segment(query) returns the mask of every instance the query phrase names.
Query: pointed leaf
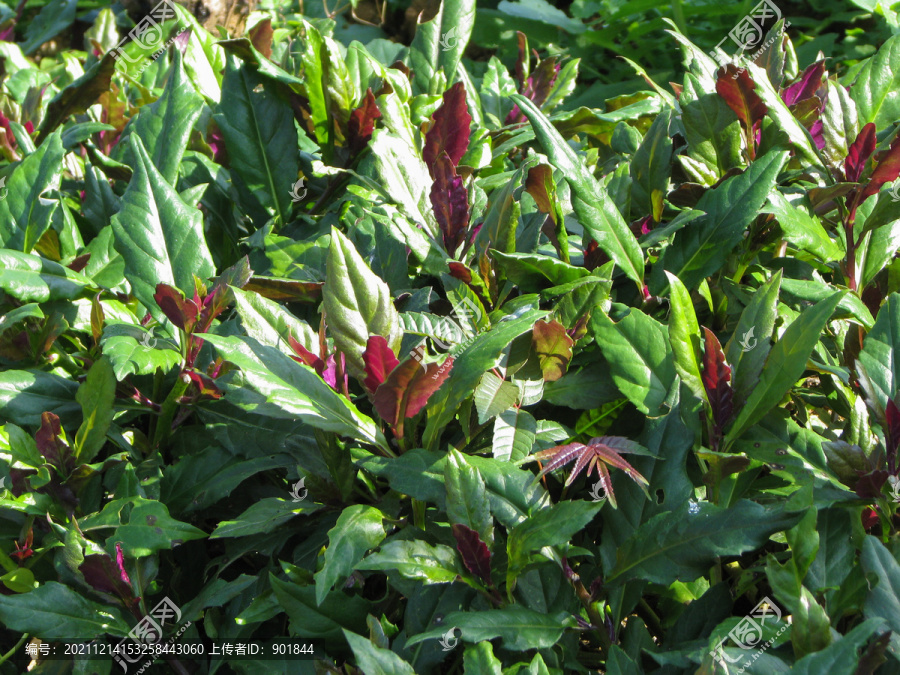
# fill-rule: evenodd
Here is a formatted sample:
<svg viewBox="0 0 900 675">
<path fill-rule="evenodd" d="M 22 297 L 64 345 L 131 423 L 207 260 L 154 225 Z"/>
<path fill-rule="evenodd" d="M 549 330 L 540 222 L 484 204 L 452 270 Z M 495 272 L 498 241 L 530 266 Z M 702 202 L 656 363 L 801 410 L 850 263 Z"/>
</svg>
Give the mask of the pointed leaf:
<svg viewBox="0 0 900 675">
<path fill-rule="evenodd" d="M 383 525 L 383 514 L 376 508 L 366 505 L 352 505 L 343 510 L 335 525 L 328 533 L 329 543 L 326 549 L 323 568 L 315 574 L 317 603 L 321 604 L 335 583 L 342 578 L 348 576 L 369 550 L 376 547 L 386 536 Z"/>
<path fill-rule="evenodd" d="M 370 394 L 374 394 L 378 387 L 397 366 L 399 362 L 384 337 L 378 335 L 369 337 L 363 357 L 366 376 L 364 384 Z"/>
<path fill-rule="evenodd" d="M 353 652 L 359 668 L 368 675 L 416 675 L 412 666 L 392 651 L 375 645 L 368 639 L 344 629 L 342 630 Z"/>
<path fill-rule="evenodd" d="M 671 311 L 668 329 L 674 360 L 675 368 L 685 385 L 700 399 L 704 399 L 704 390 L 700 374 L 700 329 L 690 294 L 678 278 L 667 272 L 666 276 L 669 282 Z"/>
<path fill-rule="evenodd" d="M 482 541 L 477 532 L 462 524 L 454 523 L 451 528 L 457 543 L 457 548 L 467 569 L 487 586 L 492 586 L 490 561 L 491 555 L 487 545 Z"/>
<path fill-rule="evenodd" d="M 461 575 L 457 565 L 457 557 L 453 549 L 443 544 L 431 545 L 420 539 L 406 541 L 394 539 L 382 545 L 379 551 L 369 555 L 356 565 L 356 569 L 395 572 L 407 579 L 418 580 L 426 584 L 454 582 Z"/>
<path fill-rule="evenodd" d="M 875 124 L 869 123 L 864 126 L 848 149 L 848 155 L 844 162 L 844 173 L 847 181 L 852 182 L 858 182 L 866 166 L 866 164 L 874 151 L 877 144 Z"/>
<path fill-rule="evenodd" d="M 446 508 L 448 520 L 452 524 L 459 523 L 475 531 L 486 544 L 493 544 L 493 521 L 484 481 L 477 469 L 466 461 L 466 457 L 454 449 L 451 449 L 444 467 L 445 486 L 447 491 Z"/>
<path fill-rule="evenodd" d="M 900 35 L 893 35 L 883 43 L 875 55 L 865 61 L 850 89 L 850 94 L 857 106 L 860 123 L 874 123 L 878 129 L 886 129 L 900 117 L 900 98 L 897 93 L 900 89 L 900 69 L 896 68 L 900 60 Z"/>
<path fill-rule="evenodd" d="M 449 254 L 453 255 L 464 238 L 469 224 L 468 194 L 461 177 L 457 175 L 449 157 L 446 152 L 442 152 L 432 167 L 434 181 L 429 195 L 434 213 L 442 235 L 445 248 Z"/>
<path fill-rule="evenodd" d="M 514 384 L 505 381 L 492 372 L 487 372 L 483 377 L 474 393 L 474 400 L 478 414 L 479 424 L 484 424 L 497 415 L 507 410 L 514 405 L 518 399 L 519 393 L 518 389 Z"/>
<path fill-rule="evenodd" d="M 495 419 L 492 449 L 493 457 L 498 460 L 517 461 L 526 457 L 530 454 L 535 442 L 537 426 L 534 417 L 526 411 L 519 408 L 511 408 L 499 414 Z"/>
<path fill-rule="evenodd" d="M 89 371 L 85 382 L 78 389 L 76 399 L 82 407 L 83 421 L 76 434 L 74 442 L 75 459 L 79 463 L 90 463 L 105 443 L 107 432 L 112 422 L 115 412 L 113 405 L 115 397 L 116 381 L 110 361 L 104 357 L 94 362 Z"/>
<path fill-rule="evenodd" d="M 786 105 L 791 106 L 799 102 L 807 99 L 815 95 L 822 85 L 822 80 L 825 70 L 825 61 L 821 60 L 807 67 L 797 81 L 782 91 L 781 96 Z"/>
<path fill-rule="evenodd" d="M 448 357 L 441 363 L 430 363 L 423 367 L 417 359 L 409 358 L 392 370 L 385 381 L 375 392 L 374 405 L 380 416 L 395 427 L 400 420 L 414 416 L 423 408 L 433 394 L 438 390 L 449 375 L 453 365 L 453 357 Z"/>
<path fill-rule="evenodd" d="M 572 348 L 575 342 L 567 333 L 565 327 L 558 321 L 547 322 L 540 320 L 535 323 L 533 330 L 533 346 L 538 358 L 545 381 L 555 381 L 561 378 L 565 373 L 572 356 Z"/>
<path fill-rule="evenodd" d="M 375 121 L 382 116 L 376 104 L 375 99 L 370 87 L 366 93 L 362 104 L 350 114 L 348 125 L 348 145 L 350 157 L 354 157 L 367 146 L 374 130 Z"/>
<path fill-rule="evenodd" d="M 731 384 L 731 369 L 725 361 L 725 357 L 720 344 L 714 333 L 708 329 L 704 327 L 705 341 L 703 378 L 703 384 L 716 428 L 721 432 L 731 420 L 733 409 L 733 390 Z"/>
<path fill-rule="evenodd" d="M 757 123 L 762 120 L 768 109 L 755 91 L 756 85 L 745 69 L 739 69 L 736 65 L 729 63 L 724 70 L 720 70 L 717 75 L 716 88 L 717 93 L 721 96 L 735 113 L 745 130 L 752 130 Z"/>
<path fill-rule="evenodd" d="M 453 167 L 457 166 L 464 155 L 469 143 L 469 130 L 472 120 L 467 108 L 465 84 L 458 82 L 444 92 L 442 103 L 432 117 L 433 124 L 425 136 L 423 157 L 433 179 L 436 175 L 436 162 L 442 153 L 446 153 Z"/>
</svg>

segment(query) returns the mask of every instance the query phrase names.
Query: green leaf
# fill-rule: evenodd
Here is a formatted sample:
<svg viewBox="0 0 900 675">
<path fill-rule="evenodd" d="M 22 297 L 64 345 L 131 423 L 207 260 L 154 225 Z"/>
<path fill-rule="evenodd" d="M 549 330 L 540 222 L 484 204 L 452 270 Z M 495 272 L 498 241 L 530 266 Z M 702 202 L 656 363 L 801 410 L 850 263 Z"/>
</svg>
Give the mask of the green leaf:
<svg viewBox="0 0 900 675">
<path fill-rule="evenodd" d="M 685 138 L 688 144 L 687 156 L 709 168 L 718 177 L 722 176 L 730 169 L 742 165 L 741 150 L 741 130 L 737 117 L 713 88 L 706 89 L 695 75 L 689 72 L 685 75 L 683 92 L 680 98 L 682 123 L 685 130 Z"/>
<path fill-rule="evenodd" d="M 338 230 L 333 227 L 323 295 L 324 305 L 328 323 L 336 345 L 345 354 L 349 372 L 355 376 L 364 377 L 364 363 L 362 357 L 369 335 L 380 335 L 386 339 L 389 347 L 396 353 L 400 345 L 401 333 L 398 314 L 393 305 L 391 293 L 386 283 L 373 273 L 350 241 Z"/>
<path fill-rule="evenodd" d="M 803 311 L 784 332 L 781 338 L 771 349 L 757 385 L 752 391 L 725 439 L 726 446 L 730 444 L 780 402 L 782 398 L 805 371 L 808 359 L 819 340 L 825 326 L 839 303 L 843 293 L 839 292 Z"/>
<path fill-rule="evenodd" d="M 653 417 L 664 413 L 663 406 L 676 379 L 676 371 L 666 328 L 635 307 L 616 324 L 604 312 L 596 312 L 591 319 L 590 326 L 596 341 L 609 365 L 613 380 L 619 389 L 640 411 Z"/>
<path fill-rule="evenodd" d="M 231 161 L 232 175 L 240 179 L 239 194 L 246 207 L 261 218 L 264 211 L 276 216 L 280 225 L 288 224 L 292 204 L 291 189 L 298 177 L 299 163 L 297 151 L 298 139 L 291 107 L 276 92 L 272 82 L 245 64 L 241 64 L 229 53 L 222 85 L 222 97 L 214 118 L 221 130 Z"/>
<path fill-rule="evenodd" d="M 506 608 L 474 612 L 451 612 L 446 615 L 441 627 L 415 635 L 407 642 L 407 646 L 412 646 L 429 639 L 441 637 L 446 631 L 446 626 L 457 628 L 461 631 L 463 640 L 473 643 L 501 638 L 506 649 L 517 651 L 549 648 L 556 644 L 569 622 L 568 616 L 552 616 L 534 611 L 519 605 L 513 605 Z"/>
<path fill-rule="evenodd" d="M 895 35 L 890 38 L 878 49 L 877 53 L 865 62 L 850 90 L 850 95 L 855 102 L 858 112 L 860 126 L 870 123 L 875 123 L 877 129 L 882 130 L 894 123 L 900 116 L 900 70 L 896 67 L 900 59 L 900 36 Z"/>
<path fill-rule="evenodd" d="M 220 521 L 211 535 L 209 539 L 242 537 L 268 533 L 298 515 L 308 514 L 321 508 L 319 505 L 288 501 L 278 498 L 265 498 L 253 504 L 233 520 L 224 520 Z"/>
<path fill-rule="evenodd" d="M 892 293 L 887 299 L 879 311 L 875 324 L 866 336 L 857 363 L 861 383 L 869 401 L 882 420 L 887 402 L 895 397 L 900 389 L 900 294 Z"/>
<path fill-rule="evenodd" d="M 856 255 L 856 264 L 858 288 L 862 289 L 871 284 L 877 274 L 883 270 L 893 259 L 900 247 L 900 219 L 896 219 L 888 224 L 866 233 L 858 243 Z"/>
<path fill-rule="evenodd" d="M 111 53 L 106 53 L 80 76 L 63 89 L 50 100 L 36 140 L 38 147 L 44 144 L 45 138 L 70 116 L 85 113 L 103 93 L 109 91 L 112 76 L 115 71 L 115 60 Z M 64 132 L 62 145 L 68 149 L 74 149 Z"/>
<path fill-rule="evenodd" d="M 350 596 L 340 591 L 332 592 L 320 605 L 316 600 L 314 586 L 304 586 L 281 580 L 270 573 L 269 578 L 272 589 L 281 606 L 291 619 L 291 631 L 299 637 L 321 641 L 327 647 L 345 648 L 345 639 L 342 632 L 343 628 L 359 633 L 367 632 L 366 617 L 370 610 L 370 603 L 358 596 Z"/>
<path fill-rule="evenodd" d="M 385 449 L 387 445 L 382 433 L 371 419 L 358 411 L 352 403 L 335 392 L 309 367 L 296 362 L 278 350 L 262 345 L 252 338 L 241 336 L 223 337 L 205 333 L 202 338 L 217 348 L 223 356 L 241 369 L 241 378 L 229 382 L 226 386 L 231 401 L 261 415 L 286 419 L 300 419 L 314 427 L 347 436 Z M 251 390 L 266 397 L 262 402 Z"/>
<path fill-rule="evenodd" d="M 675 370 L 694 395 L 701 400 L 706 400 L 706 394 L 701 378 L 700 356 L 701 352 L 701 342 L 700 329 L 690 294 L 678 278 L 667 272 L 670 291 L 671 314 L 668 329 L 674 360 Z"/>
<path fill-rule="evenodd" d="M 825 672 L 835 673 L 840 672 L 852 673 L 861 672 L 857 669 L 860 664 L 861 658 L 858 653 L 883 624 L 880 620 L 872 619 L 863 622 L 855 626 L 840 639 L 821 650 L 808 654 L 796 661 L 790 672 L 795 675 L 818 675 Z"/>
<path fill-rule="evenodd" d="M 824 262 L 829 262 L 842 259 L 845 254 L 836 241 L 831 238 L 822 226 L 817 217 L 811 216 L 803 205 L 795 205 L 789 202 L 784 195 L 776 190 L 769 195 L 769 203 L 763 212 L 773 213 L 776 217 L 786 240 L 799 248 L 816 256 Z"/>
<path fill-rule="evenodd" d="M 172 51 L 174 59 L 163 94 L 152 104 L 142 107 L 126 128 L 124 135 L 136 134 L 143 142 L 151 161 L 168 185 L 175 185 L 179 167 L 195 122 L 199 119 L 203 106 L 203 99 L 195 91 L 192 83 L 185 74 L 180 50 L 176 49 Z M 133 151 L 126 143 L 126 155 L 132 155 L 124 162 L 136 169 Z M 233 159 L 239 164 L 243 157 L 239 155 Z M 229 99 L 229 108 L 234 104 L 234 99 Z"/>
<path fill-rule="evenodd" d="M 688 290 L 694 288 L 705 278 L 717 272 L 725 263 L 732 251 L 742 239 L 745 230 L 756 217 L 776 183 L 778 175 L 788 158 L 788 153 L 783 151 L 771 151 L 750 165 L 744 173 L 729 178 L 715 188 L 704 193 L 694 208 L 706 213 L 689 226 L 678 231 L 654 268 L 651 277 L 651 290 L 658 294 L 665 292 L 668 284 L 662 272 L 668 271 L 679 278 Z"/>
<path fill-rule="evenodd" d="M 139 137 L 131 135 L 131 148 L 135 158 L 135 171 L 121 202 L 121 209 L 112 219 L 116 250 L 121 254 L 125 262 L 125 274 L 133 289 L 133 293 L 161 324 L 167 320 L 153 298 L 157 284 L 163 283 L 179 288 L 188 297 L 194 297 L 194 275 L 203 279 L 213 276 L 215 269 L 204 237 L 202 213 L 198 210 L 184 203 L 176 192 L 163 178 L 153 165 Z"/>
<path fill-rule="evenodd" d="M 454 81 L 457 69 L 473 30 L 476 14 L 476 0 L 442 0 L 434 17 L 417 25 L 415 36 L 410 47 L 410 55 L 411 67 L 415 74 L 415 84 L 421 92 L 440 93 L 435 91 L 430 91 L 431 82 L 438 69 L 442 69 L 448 83 Z"/>
<path fill-rule="evenodd" d="M 493 433 L 492 454 L 495 459 L 515 462 L 526 457 L 530 454 L 535 442 L 536 432 L 536 422 L 533 416 L 526 411 L 519 408 L 513 408 L 500 413 L 495 419 Z"/>
<path fill-rule="evenodd" d="M 394 540 L 382 545 L 379 551 L 368 556 L 356 565 L 356 569 L 396 572 L 406 579 L 417 580 L 425 584 L 448 583 L 455 581 L 460 575 L 461 571 L 455 550 L 443 544 L 431 545 L 419 539 L 408 541 Z"/>
<path fill-rule="evenodd" d="M 502 0 L 498 5 L 498 10 L 513 17 L 532 20 L 555 26 L 573 34 L 585 33 L 586 26 L 582 23 L 567 16 L 565 12 L 545 0 L 516 0 L 512 2 L 508 0 Z"/>
<path fill-rule="evenodd" d="M 643 285 L 644 259 L 640 246 L 605 190 L 601 188 L 582 160 L 567 143 L 551 123 L 530 100 L 518 94 L 510 96 L 530 121 L 538 141 L 552 163 L 564 176 L 572 191 L 572 205 L 579 222 L 590 236 L 623 270 L 627 276 L 639 285 Z"/>
<path fill-rule="evenodd" d="M 501 669 L 502 665 L 501 661 L 494 656 L 491 643 L 485 641 L 473 645 L 467 646 L 464 656 L 464 671 L 466 675 L 502 675 Z"/>
<path fill-rule="evenodd" d="M 376 646 L 368 639 L 344 629 L 344 634 L 356 658 L 357 666 L 368 675 L 416 675 L 412 666 L 390 650 Z"/>
<path fill-rule="evenodd" d="M 77 384 L 54 374 L 39 371 L 17 370 L 8 370 L 0 373 L 0 419 L 21 426 L 40 426 L 42 412 L 51 412 L 58 416 L 65 426 L 81 416 L 81 407 L 75 400 Z"/>
<path fill-rule="evenodd" d="M 244 291 L 235 287 L 230 287 L 236 302 L 237 312 L 241 319 L 242 326 L 248 335 L 264 345 L 275 348 L 284 347 L 289 344 L 288 338 L 292 337 L 312 352 L 318 352 L 318 336 L 307 323 L 297 318 L 281 305 L 255 292 Z"/>
<path fill-rule="evenodd" d="M 720 508 L 708 502 L 689 502 L 671 511 L 657 515 L 642 526 L 618 548 L 616 565 L 605 577 L 605 586 L 617 586 L 636 579 L 667 585 L 677 580 L 691 581 L 703 575 L 720 557 L 737 556 L 763 546 L 772 534 L 792 527 L 801 517 L 801 513 L 789 513 L 777 508 L 766 508 L 748 500 L 740 500 L 730 508 Z"/>
<path fill-rule="evenodd" d="M 47 640 L 60 640 L 71 639 L 76 636 L 80 639 L 90 640 L 105 633 L 118 636 L 125 636 L 131 628 L 118 611 L 107 605 L 88 600 L 64 584 L 48 580 L 29 593 L 12 595 L 0 595 L 0 620 L 8 630 L 35 635 Z"/>
<path fill-rule="evenodd" d="M 671 109 L 666 108 L 656 118 L 648 130 L 633 157 L 629 167 L 631 178 L 632 213 L 652 214 L 657 222 L 662 219 L 663 199 L 668 192 L 669 177 L 672 169 L 671 164 L 673 141 L 669 133 L 669 128 L 671 121 Z"/>
<path fill-rule="evenodd" d="M 21 46 L 23 52 L 28 55 L 37 50 L 40 46 L 71 26 L 75 20 L 76 14 L 77 0 L 52 0 L 43 6 L 39 14 L 31 20 L 25 33 L 25 40 Z"/>
<path fill-rule="evenodd" d="M 447 494 L 446 509 L 449 522 L 462 524 L 477 532 L 482 541 L 490 548 L 493 542 L 493 522 L 484 482 L 478 470 L 469 464 L 465 456 L 452 448 L 444 465 L 444 475 Z"/>
<path fill-rule="evenodd" d="M 40 196 L 50 190 L 59 189 L 61 166 L 65 153 L 59 133 L 55 133 L 16 167 L 9 178 L 6 197 L 0 201 L 0 243 L 2 247 L 30 253 L 44 232 L 50 227 L 52 215 L 58 206 L 58 200 L 44 199 Z"/>
<path fill-rule="evenodd" d="M 174 343 L 154 336 L 153 332 L 149 332 L 135 325 L 107 323 L 104 327 L 101 342 L 103 354 L 111 363 L 116 380 L 121 381 L 131 374 L 146 375 L 158 371 L 169 372 L 184 361 L 182 355 Z"/>
<path fill-rule="evenodd" d="M 106 441 L 106 435 L 114 416 L 113 406 L 117 382 L 109 359 L 103 357 L 95 362 L 88 372 L 85 383 L 77 390 L 76 399 L 82 408 L 84 419 L 74 439 L 75 458 L 80 463 L 89 463 L 98 453 Z"/>
<path fill-rule="evenodd" d="M 0 250 L 0 290 L 23 302 L 45 302 L 49 300 L 71 300 L 88 293 L 93 284 L 88 278 L 57 263 L 35 255 L 8 250 Z"/>
<path fill-rule="evenodd" d="M 365 553 L 379 544 L 386 536 L 383 525 L 383 514 L 376 508 L 365 505 L 354 505 L 344 509 L 338 519 L 336 524 L 328 533 L 329 543 L 324 556 L 324 566 L 315 575 L 316 601 L 320 606 L 335 583 L 342 578 L 350 574 L 363 557 Z"/>
<path fill-rule="evenodd" d="M 486 372 L 474 392 L 474 400 L 478 413 L 479 424 L 484 424 L 499 414 L 507 410 L 515 404 L 518 398 L 519 392 L 515 384 L 506 382 L 492 372 Z"/>
<path fill-rule="evenodd" d="M 868 618 L 882 618 L 894 632 L 900 632 L 900 566 L 892 554 L 876 537 L 867 536 L 863 543 L 860 561 L 863 573 L 875 583 L 870 583 L 864 607 L 864 615 Z"/>
<path fill-rule="evenodd" d="M 27 303 L 8 312 L 0 318 L 0 335 L 10 328 L 16 325 L 16 324 L 29 318 L 44 319 L 44 314 L 37 303 Z"/>
<path fill-rule="evenodd" d="M 588 525 L 602 507 L 602 503 L 579 501 L 564 501 L 550 507 L 537 511 L 529 518 L 512 529 L 509 533 L 507 544 L 509 563 L 507 574 L 507 584 L 515 587 L 516 577 L 530 562 L 531 554 L 547 546 L 564 546 L 570 543 L 573 536 Z"/>
<path fill-rule="evenodd" d="M 430 399 L 428 407 L 428 421 L 423 437 L 423 444 L 428 448 L 434 448 L 438 442 L 442 431 L 453 418 L 460 404 L 471 395 L 485 372 L 496 364 L 501 354 L 516 338 L 530 330 L 536 321 L 546 316 L 546 311 L 532 310 L 516 318 L 500 322 L 488 331 L 477 336 L 468 347 L 457 355 L 449 377 L 442 388 Z"/>
<path fill-rule="evenodd" d="M 113 543 L 121 543 L 125 555 L 135 558 L 149 556 L 160 550 L 170 549 L 186 541 L 207 537 L 205 532 L 191 525 L 171 518 L 165 504 L 137 497 L 126 522 L 118 527 L 109 541 Z"/>
</svg>

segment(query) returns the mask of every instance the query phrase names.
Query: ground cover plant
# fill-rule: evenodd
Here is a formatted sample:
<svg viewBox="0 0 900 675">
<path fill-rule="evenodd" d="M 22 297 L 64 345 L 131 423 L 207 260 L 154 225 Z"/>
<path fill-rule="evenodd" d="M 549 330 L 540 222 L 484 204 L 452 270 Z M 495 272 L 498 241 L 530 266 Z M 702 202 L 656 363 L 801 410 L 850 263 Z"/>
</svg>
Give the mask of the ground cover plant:
<svg viewBox="0 0 900 675">
<path fill-rule="evenodd" d="M 769 45 L 754 62 L 711 49 L 752 7 L 746 6 L 718 34 L 675 11 L 647 56 L 592 73 L 591 39 L 618 53 L 600 25 L 605 6 L 576 2 L 562 10 L 537 2 L 482 8 L 467 0 L 447 0 L 419 15 L 409 42 L 369 34 L 355 17 L 363 2 L 323 16 L 262 4 L 241 37 L 209 33 L 182 6 L 166 4 L 158 28 L 120 43 L 130 25 L 123 11 L 58 0 L 0 16 L 0 460 L 0 673 L 410 673 L 823 673 L 900 673 L 900 261 L 900 36 L 890 7 L 854 5 L 851 24 L 875 26 L 867 44 L 848 26 L 832 60 L 809 35 L 788 36 L 789 5 L 759 40 Z M 546 32 L 513 32 L 506 60 L 475 41 L 486 23 L 526 12 Z M 214 644 L 263 644 L 270 655 L 210 654 Z M 657 49 L 682 55 L 673 79 L 658 79 Z M 636 88 L 592 100 L 625 70 Z M 84 48 L 49 50 L 46 41 L 83 32 Z M 153 666 L 124 643 L 158 652 Z M 578 34 L 571 53 L 551 42 Z M 619 6 L 617 19 L 651 10 Z"/>
</svg>

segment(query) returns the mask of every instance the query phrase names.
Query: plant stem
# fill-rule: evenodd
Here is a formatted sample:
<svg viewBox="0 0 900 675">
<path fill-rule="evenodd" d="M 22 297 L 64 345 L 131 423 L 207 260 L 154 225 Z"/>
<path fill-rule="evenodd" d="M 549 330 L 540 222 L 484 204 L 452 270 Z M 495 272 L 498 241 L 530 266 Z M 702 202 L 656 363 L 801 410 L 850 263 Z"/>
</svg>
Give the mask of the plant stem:
<svg viewBox="0 0 900 675">
<path fill-rule="evenodd" d="M 21 647 L 29 637 L 29 633 L 23 633 L 22 637 L 19 640 L 15 646 L 6 653 L 0 656 L 0 665 L 1 665 L 14 655 Z"/>
</svg>

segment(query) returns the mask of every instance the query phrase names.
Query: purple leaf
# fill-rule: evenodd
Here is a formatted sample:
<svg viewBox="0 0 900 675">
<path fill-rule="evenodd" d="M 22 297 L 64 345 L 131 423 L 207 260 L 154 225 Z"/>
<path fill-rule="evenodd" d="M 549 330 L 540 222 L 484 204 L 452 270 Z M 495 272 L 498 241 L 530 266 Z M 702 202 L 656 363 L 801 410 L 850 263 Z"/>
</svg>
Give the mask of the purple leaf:
<svg viewBox="0 0 900 675">
<path fill-rule="evenodd" d="M 878 163 L 862 193 L 861 203 L 870 196 L 877 193 L 884 184 L 892 182 L 900 175 L 900 135 L 893 142 L 890 147 L 886 152 L 882 153 L 876 158 Z"/>
<path fill-rule="evenodd" d="M 802 101 L 815 95 L 822 85 L 822 80 L 825 70 L 825 61 L 820 61 L 807 67 L 801 76 L 798 81 L 788 87 L 781 92 L 782 99 L 787 106 L 791 106 L 798 102 Z"/>
<path fill-rule="evenodd" d="M 722 348 L 714 333 L 708 329 L 704 327 L 705 341 L 702 381 L 711 410 L 717 438 L 711 440 L 714 450 L 717 448 L 721 433 L 732 417 L 733 409 L 733 390 L 731 384 L 731 368 L 727 365 Z"/>
<path fill-rule="evenodd" d="M 480 538 L 477 532 L 461 524 L 452 524 L 452 532 L 457 542 L 457 548 L 467 569 L 474 575 L 483 581 L 485 585 L 489 587 L 493 586 L 490 563 L 491 554 L 487 546 Z"/>
<path fill-rule="evenodd" d="M 372 396 L 377 389 L 386 379 L 390 372 L 394 370 L 399 363 L 394 353 L 389 346 L 385 338 L 379 335 L 373 335 L 368 338 L 366 348 L 363 354 L 366 375 L 363 384 Z"/>
<path fill-rule="evenodd" d="M 844 173 L 847 182 L 858 182 L 868 160 L 874 151 L 876 146 L 876 139 L 875 126 L 872 122 L 865 125 L 851 145 L 847 156 L 844 163 Z"/>
<path fill-rule="evenodd" d="M 367 146 L 372 136 L 376 119 L 380 118 L 381 114 L 376 104 L 371 88 L 368 88 L 362 105 L 351 113 L 348 125 L 348 144 L 351 158 L 353 158 Z"/>
<path fill-rule="evenodd" d="M 746 70 L 741 71 L 733 64 L 729 64 L 724 70 L 720 69 L 716 85 L 716 91 L 736 114 L 743 128 L 749 132 L 764 116 L 769 110 L 755 90 L 756 85 Z"/>
<path fill-rule="evenodd" d="M 192 300 L 183 298 L 179 290 L 165 284 L 161 283 L 156 286 L 155 300 L 166 317 L 176 326 L 187 333 L 193 332 L 200 315 L 201 309 L 199 305 Z"/>
<path fill-rule="evenodd" d="M 540 62 L 528 78 L 520 92 L 540 108 L 547 101 L 558 76 L 561 65 L 556 57 L 550 57 Z M 516 104 L 506 118 L 505 124 L 511 124 L 524 121 L 524 115 Z"/>
<path fill-rule="evenodd" d="M 97 592 L 118 598 L 129 608 L 137 605 L 138 601 L 134 594 L 130 579 L 124 566 L 124 558 L 121 545 L 116 543 L 116 561 L 106 554 L 94 554 L 85 556 L 83 561 L 78 568 L 87 583 Z"/>
<path fill-rule="evenodd" d="M 46 461 L 62 473 L 73 465 L 68 446 L 61 437 L 62 431 L 61 424 L 58 416 L 50 412 L 44 412 L 41 416 L 41 426 L 35 435 L 35 441 L 38 450 Z"/>
<path fill-rule="evenodd" d="M 439 365 L 435 362 L 424 366 L 416 359 L 408 358 L 391 371 L 386 380 L 376 390 L 373 403 L 376 410 L 381 417 L 395 428 L 402 419 L 414 416 L 424 407 L 428 400 L 440 387 L 449 375 L 454 359 L 449 357 Z"/>
<path fill-rule="evenodd" d="M 468 195 L 463 183 L 462 177 L 458 176 L 449 155 L 443 151 L 436 160 L 432 170 L 434 180 L 430 194 L 430 198 L 435 216 L 441 230 L 446 251 L 452 255 L 463 240 L 469 224 L 469 217 Z"/>
<path fill-rule="evenodd" d="M 466 92 L 463 82 L 459 82 L 443 93 L 443 103 L 432 116 L 433 124 L 426 134 L 423 156 L 432 178 L 435 179 L 435 164 L 442 153 L 446 152 L 453 166 L 456 167 L 468 148 L 472 118 L 467 109 Z"/>
</svg>

